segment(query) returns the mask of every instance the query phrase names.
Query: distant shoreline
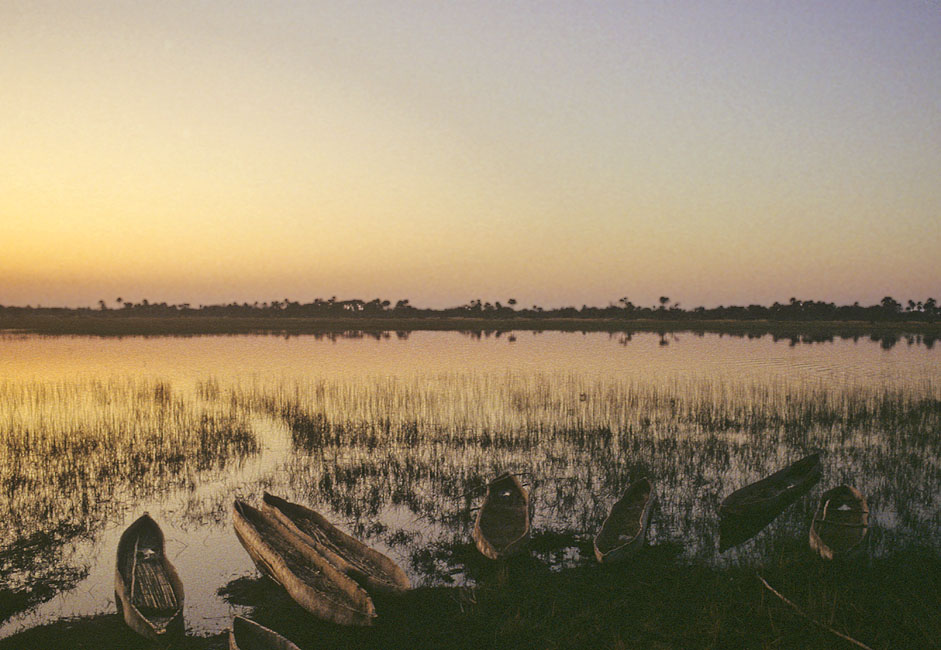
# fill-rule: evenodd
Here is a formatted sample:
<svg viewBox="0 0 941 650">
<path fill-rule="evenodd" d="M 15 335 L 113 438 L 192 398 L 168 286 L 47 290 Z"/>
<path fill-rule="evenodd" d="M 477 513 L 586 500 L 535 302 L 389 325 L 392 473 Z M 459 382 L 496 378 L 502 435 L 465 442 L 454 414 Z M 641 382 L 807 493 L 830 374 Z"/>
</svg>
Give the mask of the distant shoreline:
<svg viewBox="0 0 941 650">
<path fill-rule="evenodd" d="M 296 317 L 190 316 L 113 316 L 82 314 L 65 316 L 33 315 L 0 317 L 0 334 L 90 335 L 96 336 L 251 334 L 322 334 L 352 332 L 396 332 L 441 331 L 477 332 L 548 331 L 630 333 L 639 332 L 668 333 L 684 332 L 741 335 L 768 335 L 784 337 L 836 337 L 845 338 L 899 335 L 921 335 L 932 339 L 941 338 L 941 322 L 907 321 L 818 321 L 724 320 L 685 318 L 681 320 L 596 318 L 520 317 L 479 318 L 471 317 Z"/>
</svg>

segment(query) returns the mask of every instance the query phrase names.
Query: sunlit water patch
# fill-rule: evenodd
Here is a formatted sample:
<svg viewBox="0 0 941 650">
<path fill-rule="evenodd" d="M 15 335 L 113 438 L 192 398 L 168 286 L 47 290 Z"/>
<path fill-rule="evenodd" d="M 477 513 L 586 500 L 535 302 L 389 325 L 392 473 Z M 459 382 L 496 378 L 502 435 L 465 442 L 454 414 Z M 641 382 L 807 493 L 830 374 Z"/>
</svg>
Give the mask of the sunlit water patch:
<svg viewBox="0 0 941 650">
<path fill-rule="evenodd" d="M 232 531 L 230 510 L 235 497 L 258 503 L 264 490 L 312 506 L 400 563 L 416 585 L 473 583 L 487 564 L 470 541 L 474 517 L 486 481 L 504 470 L 518 472 L 533 495 L 533 557 L 557 569 L 592 560 L 591 541 L 608 509 L 633 479 L 649 476 L 659 496 L 648 539 L 680 549 L 680 561 L 714 564 L 765 561 L 787 537 L 804 537 L 820 492 L 844 481 L 864 491 L 873 513 L 872 552 L 881 556 L 912 544 L 941 550 L 941 469 L 941 351 L 932 347 L 843 340 L 809 345 L 715 335 L 528 333 L 474 337 L 446 331 L 370 337 L 263 336 L 111 339 L 8 336 L 0 341 L 0 506 L 10 515 L 0 523 L 0 637 L 54 619 L 113 610 L 114 553 L 122 530 L 145 510 L 165 529 L 169 555 L 186 584 L 186 627 L 196 635 L 221 631 L 242 607 L 228 604 L 218 589 L 255 571 Z M 724 495 L 787 464 L 812 449 L 823 450 L 823 477 L 819 485 L 748 542 L 719 553 L 716 509 Z"/>
</svg>

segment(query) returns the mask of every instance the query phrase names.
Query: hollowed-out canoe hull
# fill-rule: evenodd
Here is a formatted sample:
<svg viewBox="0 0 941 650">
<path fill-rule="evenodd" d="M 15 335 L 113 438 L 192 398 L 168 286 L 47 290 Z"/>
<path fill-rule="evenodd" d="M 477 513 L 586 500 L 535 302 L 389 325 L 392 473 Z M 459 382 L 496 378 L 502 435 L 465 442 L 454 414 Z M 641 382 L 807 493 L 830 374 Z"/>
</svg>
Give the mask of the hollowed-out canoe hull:
<svg viewBox="0 0 941 650">
<path fill-rule="evenodd" d="M 821 471 L 819 453 L 813 453 L 801 459 L 765 478 L 737 490 L 724 499 L 719 508 L 719 516 L 759 520 L 776 511 L 780 511 L 810 489 L 820 479 Z"/>
<path fill-rule="evenodd" d="M 809 540 L 811 548 L 824 560 L 848 559 L 862 554 L 869 529 L 869 510 L 865 497 L 854 487 L 843 485 L 825 492 L 822 496 L 810 527 Z"/>
<path fill-rule="evenodd" d="M 229 632 L 229 650 L 300 650 L 298 646 L 278 633 L 247 618 L 236 616 L 233 620 L 233 625 Z"/>
<path fill-rule="evenodd" d="M 129 627 L 140 635 L 153 640 L 160 640 L 184 632 L 183 617 L 184 590 L 182 582 L 173 566 L 166 557 L 163 533 L 159 526 L 146 512 L 128 527 L 122 535 L 118 544 L 115 577 L 115 597 L 117 609 Z M 151 595 L 149 603 L 144 595 Z"/>
<path fill-rule="evenodd" d="M 339 570 L 356 581 L 368 591 L 387 592 L 401 592 L 409 589 L 411 585 L 407 575 L 393 560 L 339 529 L 325 517 L 313 510 L 266 493 L 264 497 L 264 512 L 275 518 L 327 559 Z"/>
<path fill-rule="evenodd" d="M 368 594 L 347 576 L 339 571 L 326 559 L 274 518 L 243 502 L 236 500 L 233 512 L 233 523 L 237 537 L 259 569 L 283 587 L 296 603 L 318 618 L 341 625 L 369 626 L 376 617 L 374 605 Z"/>
<path fill-rule="evenodd" d="M 528 540 L 530 529 L 529 504 L 529 495 L 516 476 L 507 473 L 498 477 L 488 485 L 488 490 L 475 522 L 473 537 L 478 548 L 483 555 L 494 560 L 510 556 L 520 551 Z"/>
<path fill-rule="evenodd" d="M 596 559 L 602 563 L 611 563 L 625 560 L 638 551 L 644 544 L 651 512 L 656 500 L 656 494 L 651 483 L 646 477 L 631 484 L 620 499 L 612 507 L 593 543 Z"/>
</svg>

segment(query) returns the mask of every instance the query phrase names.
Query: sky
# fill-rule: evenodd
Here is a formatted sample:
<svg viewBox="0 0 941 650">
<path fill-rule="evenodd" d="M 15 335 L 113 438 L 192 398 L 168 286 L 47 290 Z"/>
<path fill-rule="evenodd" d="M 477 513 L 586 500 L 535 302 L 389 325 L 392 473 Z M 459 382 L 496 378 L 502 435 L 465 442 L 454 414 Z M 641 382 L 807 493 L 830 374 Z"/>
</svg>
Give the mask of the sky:
<svg viewBox="0 0 941 650">
<path fill-rule="evenodd" d="M 429 308 L 514 298 L 523 306 L 606 305 L 624 297 L 642 306 L 667 296 L 684 306 L 786 302 L 790 297 L 872 305 L 888 294 L 902 300 L 941 297 L 941 4 L 938 0 L 572 2 L 280 1 L 1 1 L 0 6 L 0 305 L 88 306 L 116 300 L 203 304 L 326 297 L 404 299 Z"/>
</svg>

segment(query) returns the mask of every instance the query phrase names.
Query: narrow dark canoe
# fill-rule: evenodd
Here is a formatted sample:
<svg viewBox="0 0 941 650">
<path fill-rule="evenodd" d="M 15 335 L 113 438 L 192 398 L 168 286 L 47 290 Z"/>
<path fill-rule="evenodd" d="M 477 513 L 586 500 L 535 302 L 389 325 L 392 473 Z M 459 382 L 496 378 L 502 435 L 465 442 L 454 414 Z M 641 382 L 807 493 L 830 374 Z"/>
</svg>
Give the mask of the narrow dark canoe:
<svg viewBox="0 0 941 650">
<path fill-rule="evenodd" d="M 782 513 L 790 503 L 786 503 L 783 507 L 779 507 L 761 514 L 760 516 L 742 517 L 727 515 L 720 517 L 720 528 L 719 552 L 723 552 L 731 548 L 739 545 L 753 538 Z"/>
<path fill-rule="evenodd" d="M 259 569 L 283 587 L 298 604 L 316 617 L 342 625 L 371 625 L 376 615 L 373 603 L 368 594 L 347 576 L 336 569 L 330 562 L 275 519 L 246 503 L 236 500 L 233 511 L 233 523 L 237 537 Z"/>
<path fill-rule="evenodd" d="M 272 630 L 246 618 L 236 616 L 233 620 L 233 624 L 229 632 L 229 650 L 301 650 L 295 644 Z"/>
<path fill-rule="evenodd" d="M 362 585 L 367 591 L 390 592 L 401 592 L 409 589 L 411 584 L 404 571 L 391 559 L 337 528 L 325 517 L 313 510 L 269 494 L 264 493 L 264 512 L 275 518 L 332 563 L 338 569 Z"/>
<path fill-rule="evenodd" d="M 182 615 L 184 599 L 183 584 L 166 555 L 164 537 L 159 526 L 146 512 L 128 527 L 118 542 L 115 578 L 115 598 L 118 611 L 132 630 L 147 638 L 158 640 L 183 631 Z"/>
<path fill-rule="evenodd" d="M 782 509 L 813 486 L 820 479 L 821 471 L 819 453 L 813 453 L 797 461 L 783 469 L 763 479 L 739 489 L 728 496 L 720 505 L 719 512 L 722 517 L 752 517 L 759 518 L 775 510 Z"/>
<path fill-rule="evenodd" d="M 656 500 L 656 494 L 648 478 L 642 478 L 629 486 L 622 497 L 615 503 L 594 540 L 594 550 L 597 560 L 602 563 L 608 563 L 624 560 L 643 546 L 648 525 L 651 510 Z"/>
<path fill-rule="evenodd" d="M 529 506 L 529 496 L 515 475 L 504 473 L 492 481 L 488 486 L 487 493 L 477 516 L 473 533 L 474 540 L 481 553 L 491 559 L 498 559 L 509 556 L 519 551 L 525 544 L 528 538 L 530 529 Z"/>
<path fill-rule="evenodd" d="M 869 510 L 865 497 L 854 487 L 843 485 L 827 491 L 822 496 L 810 528 L 810 545 L 823 559 L 830 560 L 849 557 L 861 551 L 869 528 Z"/>
</svg>

